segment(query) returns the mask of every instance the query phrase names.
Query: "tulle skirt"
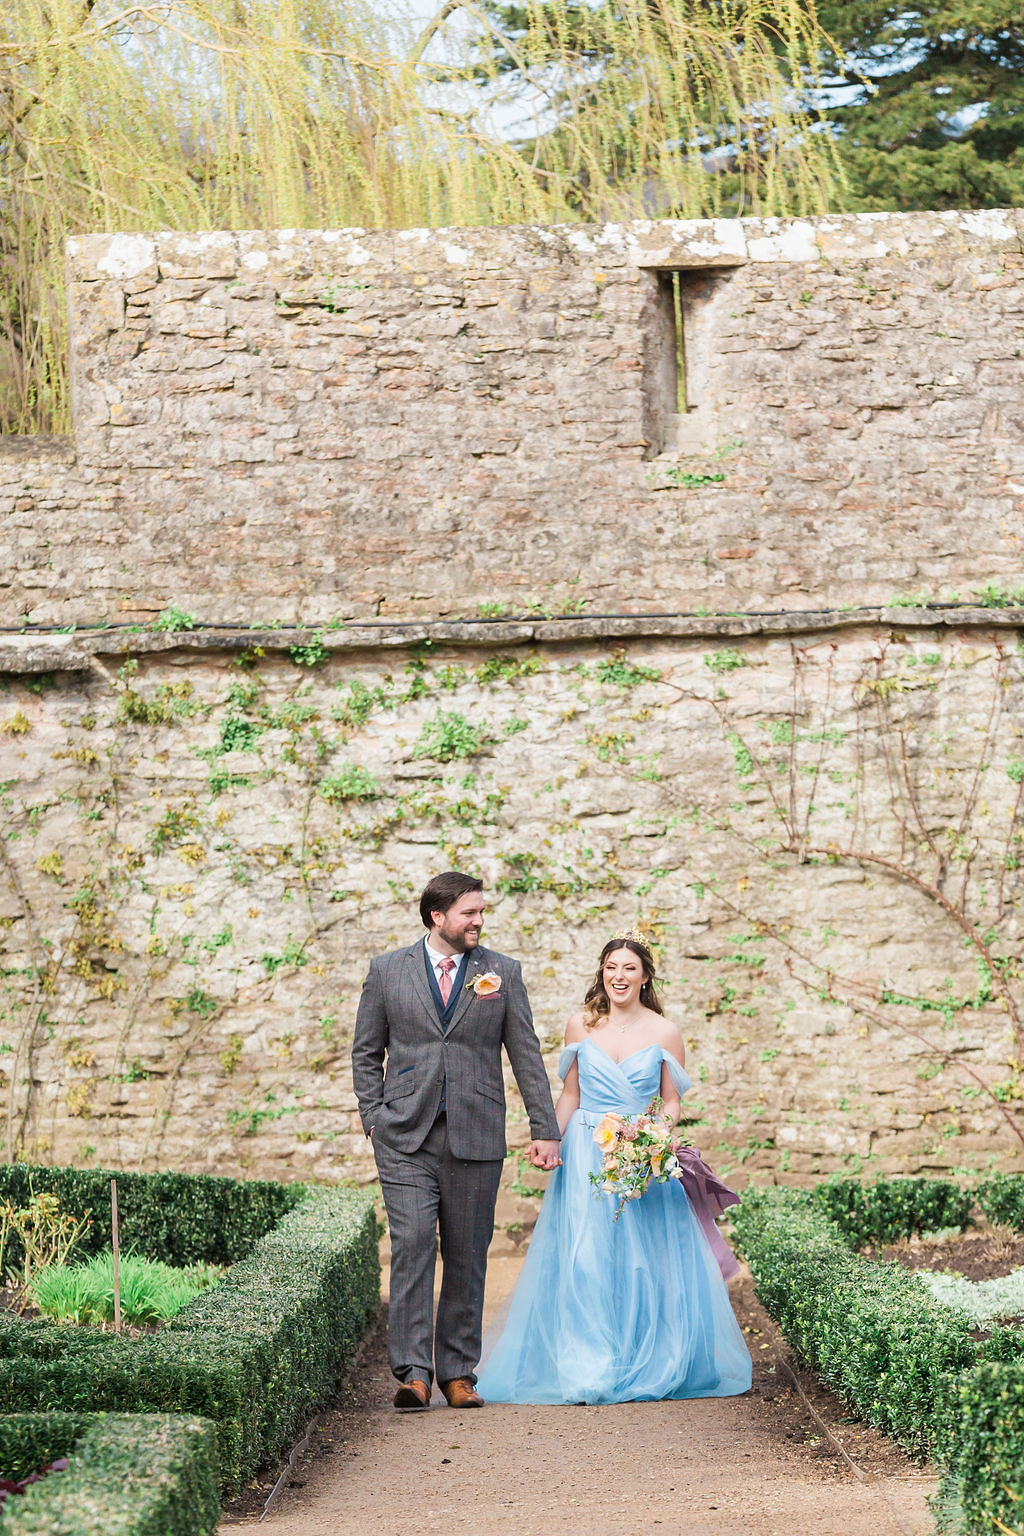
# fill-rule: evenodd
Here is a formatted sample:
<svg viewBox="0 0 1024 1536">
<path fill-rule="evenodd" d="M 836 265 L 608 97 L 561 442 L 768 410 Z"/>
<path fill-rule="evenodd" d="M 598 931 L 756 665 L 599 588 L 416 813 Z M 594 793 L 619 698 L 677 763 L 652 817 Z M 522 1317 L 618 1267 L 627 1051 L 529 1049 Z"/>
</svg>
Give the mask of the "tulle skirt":
<svg viewBox="0 0 1024 1536">
<path fill-rule="evenodd" d="M 538 1404 L 597 1403 L 736 1395 L 750 1388 L 751 1360 L 732 1309 L 720 1268 L 683 1189 L 675 1182 L 652 1185 L 641 1198 L 627 1203 L 616 1221 L 616 1199 L 592 1187 L 587 1175 L 601 1166 L 592 1131 L 601 1116 L 580 1110 L 571 1120 L 562 1143 L 563 1164 L 552 1176 L 503 1331 L 481 1366 L 478 1389 L 487 1400 Z"/>
</svg>

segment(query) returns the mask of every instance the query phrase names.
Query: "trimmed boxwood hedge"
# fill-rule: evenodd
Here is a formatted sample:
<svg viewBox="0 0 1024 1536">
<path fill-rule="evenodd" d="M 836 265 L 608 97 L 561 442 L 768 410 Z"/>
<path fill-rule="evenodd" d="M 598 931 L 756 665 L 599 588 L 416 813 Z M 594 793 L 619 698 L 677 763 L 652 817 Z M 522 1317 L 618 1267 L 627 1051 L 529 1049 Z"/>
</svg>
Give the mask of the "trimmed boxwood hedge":
<svg viewBox="0 0 1024 1536">
<path fill-rule="evenodd" d="M 91 1415 L 66 1413 L 37 1413 L 33 1414 L 7 1414 L 0 1416 L 0 1476 L 17 1480 L 39 1471 L 50 1462 L 70 1454 L 93 1419 Z"/>
<path fill-rule="evenodd" d="M 855 1246 L 892 1243 L 915 1233 L 953 1228 L 967 1229 L 973 1193 L 948 1180 L 899 1178 L 868 1185 L 849 1179 L 832 1179 L 813 1188 L 813 1200 L 840 1228 L 847 1240 Z"/>
<path fill-rule="evenodd" d="M 216 1427 L 208 1421 L 175 1415 L 117 1415 L 69 1413 L 0 1416 L 0 1474 L 18 1479 L 65 1455 L 71 1457 L 68 1469 L 48 1476 L 6 1502 L 0 1521 L 4 1536 L 213 1536 L 219 1519 Z"/>
<path fill-rule="evenodd" d="M 378 1303 L 379 1281 L 376 1216 L 369 1195 L 352 1189 L 291 1187 L 286 1193 L 295 1204 L 215 1288 L 195 1299 L 162 1331 L 139 1339 L 0 1316 L 0 1401 L 10 1413 L 43 1409 L 127 1412 L 181 1412 L 213 1420 L 217 1426 L 222 1490 L 229 1494 L 285 1448 L 297 1427 L 328 1394 L 349 1361 Z M 211 1232 L 206 1248 L 195 1256 L 207 1257 L 218 1238 Z M 35 1189 L 53 1186 L 36 1177 Z"/>
<path fill-rule="evenodd" d="M 969 1532 L 989 1533 L 998 1528 L 991 1517 L 994 1513 L 1003 1523 L 1003 1529 L 1019 1530 L 1024 1489 L 1024 1363 L 983 1363 L 960 1377 L 954 1385 L 952 1422 L 956 1428 L 944 1450 L 944 1459 L 958 1489 L 965 1527 Z"/>
<path fill-rule="evenodd" d="M 974 1193 L 978 1203 L 988 1220 L 1007 1224 L 1019 1231 L 1024 1230 L 1024 1176 L 1017 1174 L 995 1176 L 978 1185 Z"/>
<path fill-rule="evenodd" d="M 837 1225 L 822 1212 L 812 1196 L 787 1188 L 750 1189 L 733 1215 L 734 1231 L 753 1272 L 758 1295 L 799 1355 L 839 1394 L 854 1405 L 865 1419 L 918 1453 L 933 1445 L 947 1419 L 950 1378 L 976 1361 L 967 1317 L 935 1302 L 923 1283 L 899 1265 L 866 1259 L 852 1250 Z"/>
<path fill-rule="evenodd" d="M 965 1225 L 970 1201 L 976 1197 L 988 1216 L 1024 1230 L 1024 1178 L 1016 1175 L 991 1179 L 972 1192 L 935 1180 L 897 1180 L 865 1187 L 837 1180 L 810 1193 L 786 1188 L 749 1190 L 732 1216 L 738 1242 L 750 1263 L 759 1296 L 797 1353 L 865 1418 L 916 1452 L 931 1452 L 945 1468 L 943 1491 L 953 1510 L 953 1528 L 963 1536 L 1020 1528 L 1024 1500 L 1024 1334 L 1017 1328 L 998 1328 L 980 1342 L 972 1341 L 968 1318 L 935 1302 L 923 1285 L 902 1266 L 867 1260 L 853 1250 L 856 1243 L 889 1241 L 910 1233 Z"/>
<path fill-rule="evenodd" d="M 123 1248 L 132 1248 L 142 1256 L 182 1267 L 198 1262 L 233 1264 L 250 1253 L 255 1243 L 276 1225 L 305 1193 L 302 1185 L 177 1173 L 148 1174 L 0 1163 L 0 1202 L 25 1207 L 34 1192 L 55 1192 L 65 1210 L 78 1218 L 90 1211 L 92 1224 L 77 1250 L 84 1255 L 106 1251 L 111 1245 L 110 1179 L 117 1179 L 120 1240 Z M 5 1256 L 5 1265 L 18 1266 L 22 1257 L 20 1242 L 12 1235 Z"/>
</svg>

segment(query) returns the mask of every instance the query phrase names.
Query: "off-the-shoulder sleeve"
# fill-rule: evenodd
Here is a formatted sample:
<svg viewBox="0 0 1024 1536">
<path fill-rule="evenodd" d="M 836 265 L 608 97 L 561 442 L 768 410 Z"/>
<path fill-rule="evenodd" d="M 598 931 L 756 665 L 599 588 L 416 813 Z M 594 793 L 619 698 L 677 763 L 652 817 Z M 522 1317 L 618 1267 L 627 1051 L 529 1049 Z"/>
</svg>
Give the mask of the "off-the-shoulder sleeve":
<svg viewBox="0 0 1024 1536">
<path fill-rule="evenodd" d="M 580 1041 L 569 1045 L 564 1048 L 560 1056 L 558 1066 L 558 1075 L 564 1081 L 579 1052 L 582 1042 Z"/>
<path fill-rule="evenodd" d="M 692 1086 L 692 1080 L 674 1057 L 663 1050 L 663 1062 L 668 1068 L 673 1085 L 681 1096 L 685 1095 Z"/>
</svg>

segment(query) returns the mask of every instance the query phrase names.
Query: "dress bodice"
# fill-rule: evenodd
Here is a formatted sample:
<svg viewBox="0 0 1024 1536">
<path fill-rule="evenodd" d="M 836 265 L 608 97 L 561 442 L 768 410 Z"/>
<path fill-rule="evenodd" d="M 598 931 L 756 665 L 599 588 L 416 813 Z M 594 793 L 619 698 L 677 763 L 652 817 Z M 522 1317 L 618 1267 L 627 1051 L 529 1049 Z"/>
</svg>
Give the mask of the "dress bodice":
<svg viewBox="0 0 1024 1536">
<path fill-rule="evenodd" d="M 630 1054 L 619 1063 L 592 1040 L 585 1038 L 566 1047 L 559 1058 L 559 1075 L 564 1080 L 575 1060 L 577 1064 L 580 1088 L 580 1108 L 585 1117 L 600 1116 L 610 1111 L 625 1115 L 641 1114 L 661 1091 L 662 1064 L 667 1065 L 675 1088 L 683 1096 L 693 1084 L 678 1062 L 659 1044 L 654 1043 Z"/>
</svg>

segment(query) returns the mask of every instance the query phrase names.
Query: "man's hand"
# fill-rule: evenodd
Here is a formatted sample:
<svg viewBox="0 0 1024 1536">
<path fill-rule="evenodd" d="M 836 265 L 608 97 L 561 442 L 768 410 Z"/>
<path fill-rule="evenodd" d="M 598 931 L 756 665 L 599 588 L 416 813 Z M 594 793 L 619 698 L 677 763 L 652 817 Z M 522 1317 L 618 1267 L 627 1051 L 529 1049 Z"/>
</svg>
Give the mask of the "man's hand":
<svg viewBox="0 0 1024 1536">
<path fill-rule="evenodd" d="M 526 1153 L 527 1159 L 531 1165 L 545 1171 L 550 1171 L 561 1165 L 560 1142 L 553 1140 L 535 1140 L 530 1143 Z"/>
</svg>

